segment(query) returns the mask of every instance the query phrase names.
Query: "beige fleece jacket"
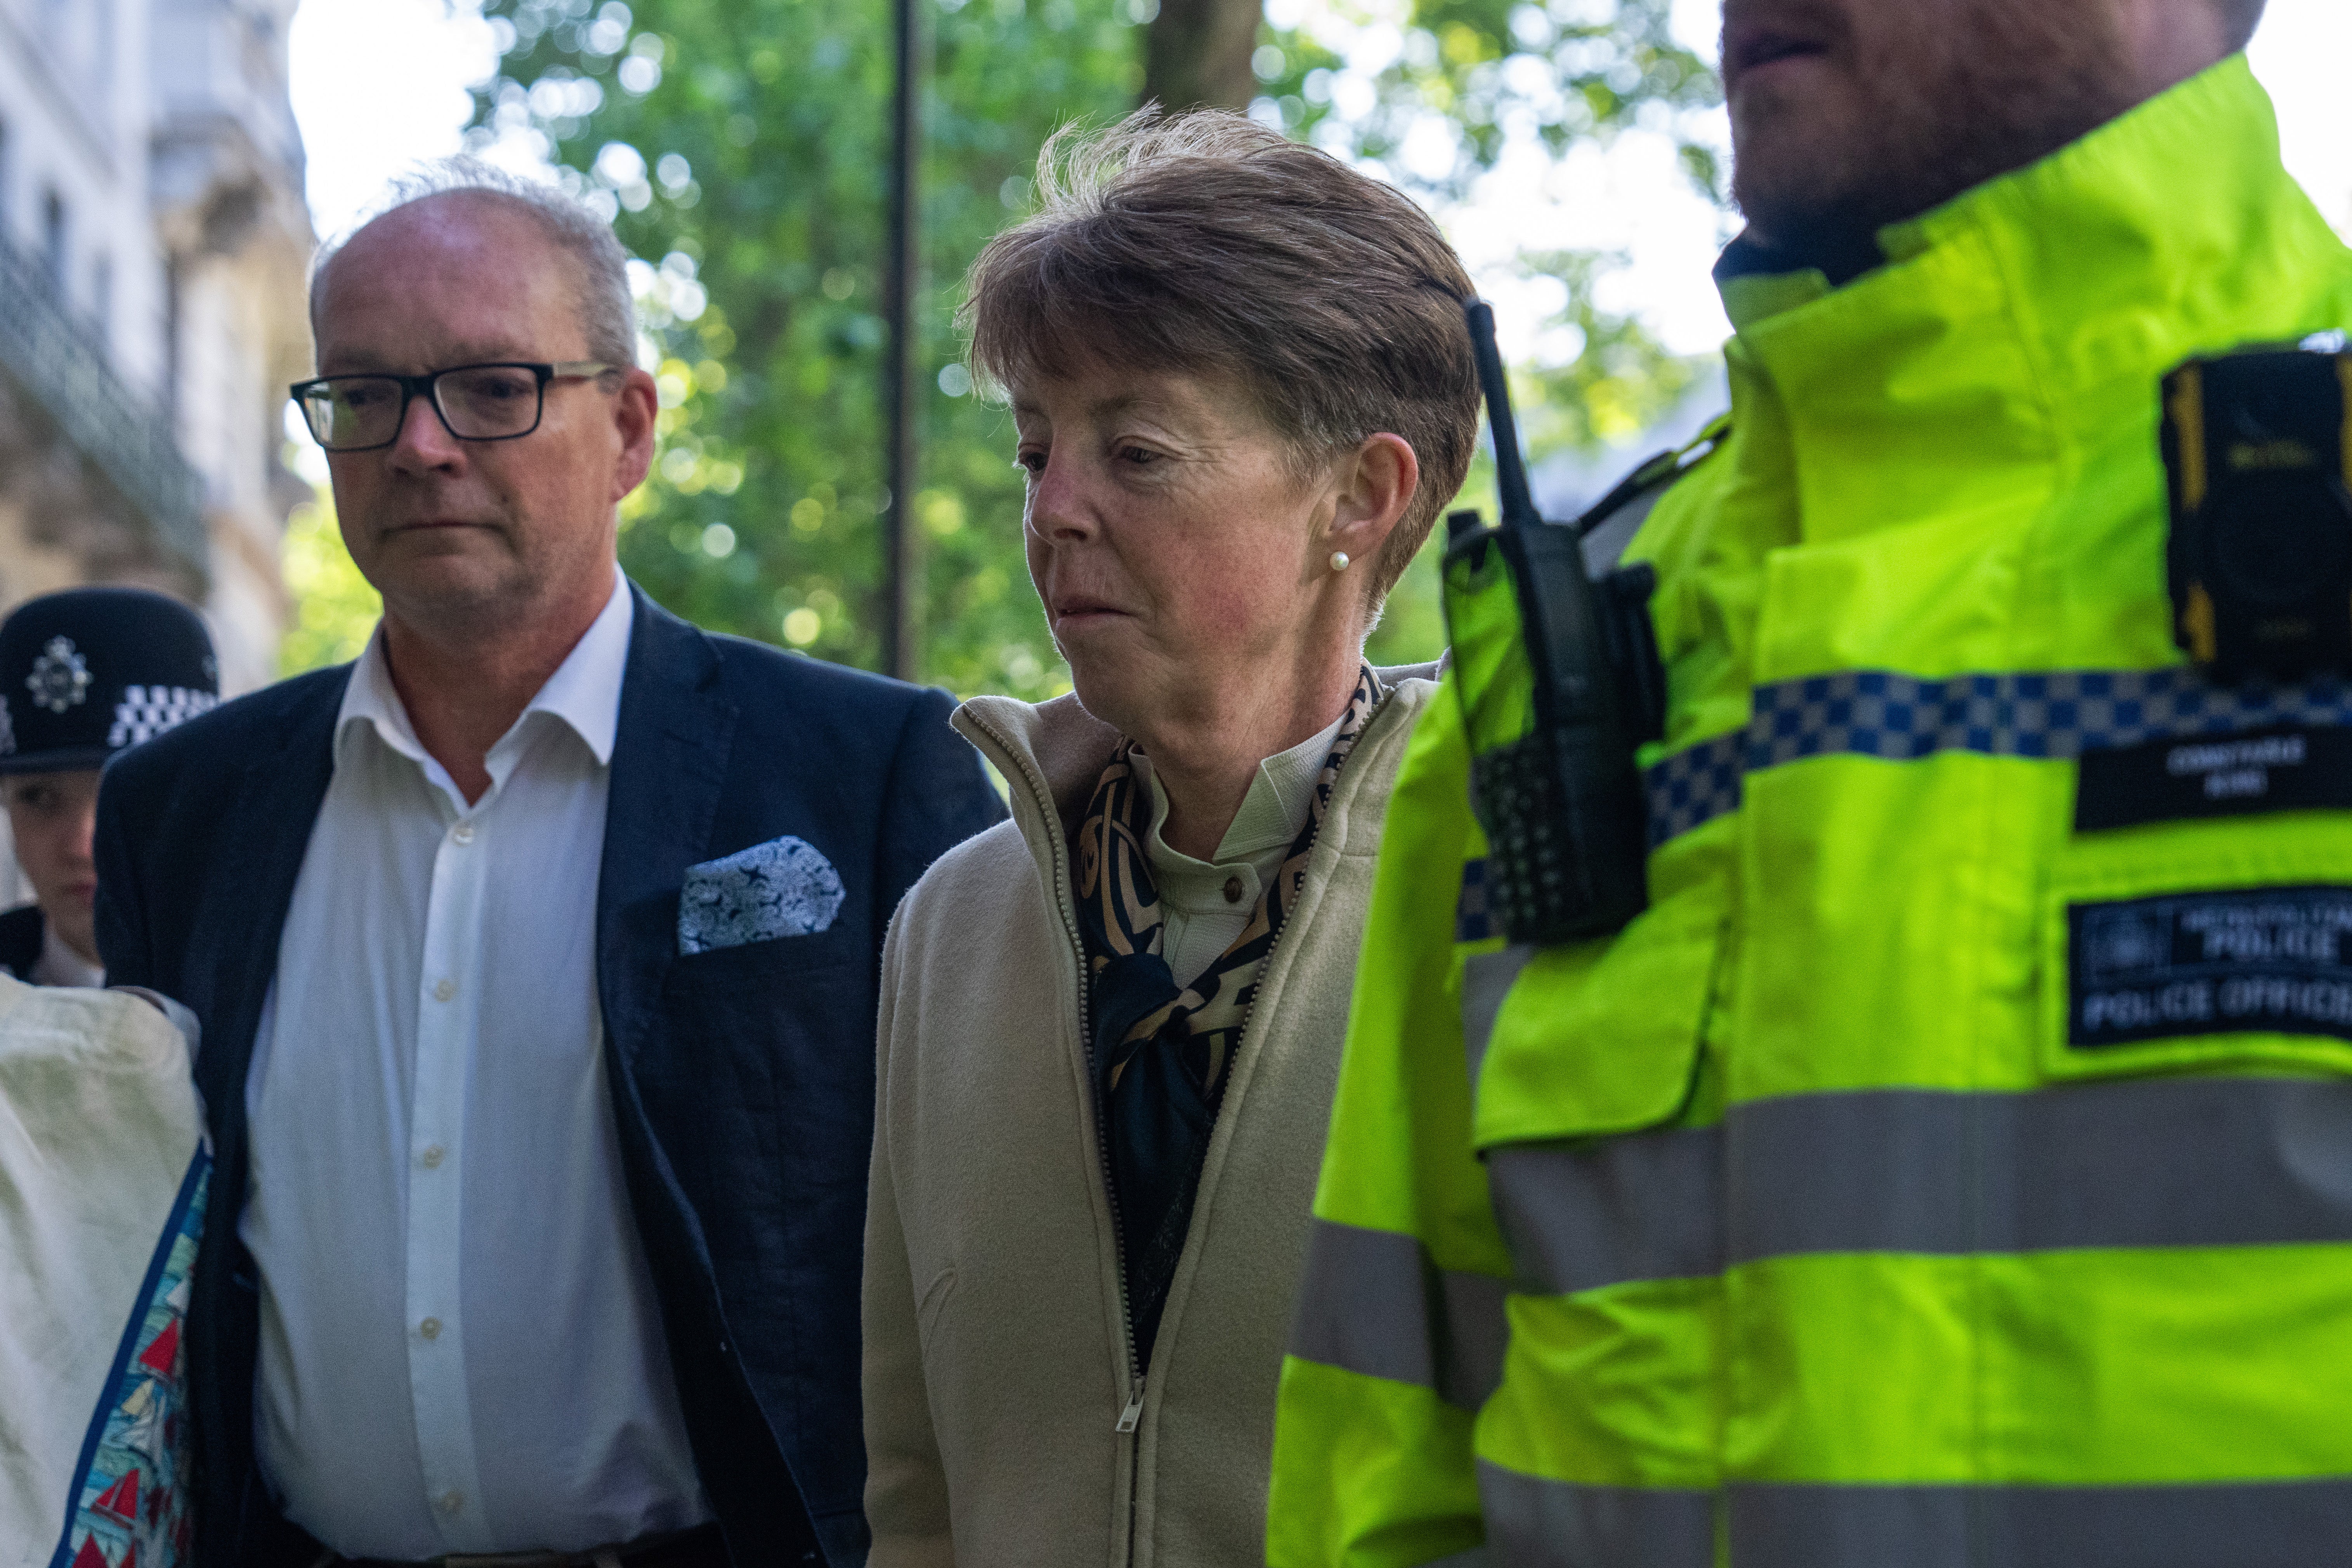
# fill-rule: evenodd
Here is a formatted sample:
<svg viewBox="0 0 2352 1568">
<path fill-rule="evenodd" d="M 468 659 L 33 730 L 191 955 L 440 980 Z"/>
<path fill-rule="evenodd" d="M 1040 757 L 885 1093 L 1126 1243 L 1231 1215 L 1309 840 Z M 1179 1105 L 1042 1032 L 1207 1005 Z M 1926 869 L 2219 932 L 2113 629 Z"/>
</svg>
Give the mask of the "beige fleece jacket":
<svg viewBox="0 0 2352 1568">
<path fill-rule="evenodd" d="M 1262 1564 L 1274 1411 L 1384 814 L 1413 720 L 1436 689 L 1431 667 L 1381 673 L 1391 691 L 1339 779 L 1310 861 L 1306 889 L 1266 964 L 1207 1152 L 1192 1221 L 1145 1382 L 1137 1380 L 1080 1014 L 1080 954 L 1066 839 L 1117 739 L 1068 697 L 1037 708 L 995 697 L 967 702 L 954 722 L 1010 781 L 1013 819 L 961 845 L 932 867 L 899 908 L 886 944 L 864 1300 L 865 1410 L 873 1568 L 1202 1568 Z"/>
</svg>

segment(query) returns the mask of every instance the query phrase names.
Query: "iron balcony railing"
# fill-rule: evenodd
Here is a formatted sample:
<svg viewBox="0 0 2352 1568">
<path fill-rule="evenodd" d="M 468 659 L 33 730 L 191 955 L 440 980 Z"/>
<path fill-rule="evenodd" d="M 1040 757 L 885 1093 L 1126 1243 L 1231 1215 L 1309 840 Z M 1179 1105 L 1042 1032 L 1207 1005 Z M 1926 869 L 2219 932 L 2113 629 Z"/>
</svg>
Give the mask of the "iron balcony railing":
<svg viewBox="0 0 2352 1568">
<path fill-rule="evenodd" d="M 111 371 L 103 341 L 65 310 L 46 273 L 5 241 L 0 239 L 0 365 L 45 409 L 67 440 L 87 456 L 151 528 L 161 545 L 202 571 L 207 561 L 207 536 L 202 514 L 203 480 L 180 453 L 167 416 L 132 393 Z"/>
</svg>

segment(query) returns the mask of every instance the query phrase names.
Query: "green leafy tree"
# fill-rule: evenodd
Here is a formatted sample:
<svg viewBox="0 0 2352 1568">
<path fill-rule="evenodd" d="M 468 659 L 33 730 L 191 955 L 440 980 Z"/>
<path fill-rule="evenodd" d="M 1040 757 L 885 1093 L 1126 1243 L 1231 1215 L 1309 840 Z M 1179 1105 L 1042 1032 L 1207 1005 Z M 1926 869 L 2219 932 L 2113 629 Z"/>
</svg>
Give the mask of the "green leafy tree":
<svg viewBox="0 0 2352 1568">
<path fill-rule="evenodd" d="M 1433 198 L 1459 201 L 1515 139 L 1537 139 L 1556 157 L 1580 141 L 1608 140 L 1636 126 L 1676 136 L 1683 167 L 1698 187 L 1720 204 L 1724 199 L 1722 173 L 1713 146 L 1686 133 L 1688 113 L 1721 103 L 1720 79 L 1706 63 L 1671 35 L 1672 0 L 1414 0 L 1390 57 L 1374 70 L 1354 71 L 1318 31 L 1300 27 L 1276 34 L 1254 59 L 1254 68 L 1288 131 L 1378 163 L 1386 176 Z M 1434 122 L 1449 137 L 1453 155 L 1440 170 L 1427 172 L 1424 158 L 1404 158 L 1407 139 Z"/>
<path fill-rule="evenodd" d="M 593 198 L 611 203 L 623 243 L 652 264 L 643 278 L 646 328 L 660 353 L 663 447 L 653 480 L 624 507 L 623 564 L 659 599 L 698 622 L 868 666 L 876 664 L 883 444 L 877 379 L 886 331 L 879 311 L 891 59 L 886 8 L 875 0 L 642 0 L 636 11 L 570 0 L 492 0 L 488 11 L 512 31 L 501 74 L 479 92 L 481 130 L 538 132 Z M 919 329 L 925 485 L 913 500 L 925 557 L 927 676 L 961 690 L 996 689 L 1039 697 L 1059 688 L 1059 667 L 1021 563 L 1020 496 L 1004 413 L 974 396 L 952 330 L 953 284 L 971 255 L 1026 201 L 1036 146 L 1070 116 L 1114 117 L 1128 108 L 1140 78 L 1133 25 L 1073 0 L 967 0 L 934 8 L 921 220 L 929 274 Z"/>
<path fill-rule="evenodd" d="M 1207 105 L 1243 109 L 1259 91 L 1254 71 L 1264 20 L 1261 0 L 1141 0 L 1140 9 L 1150 16 L 1144 49 L 1143 99 L 1171 110 Z"/>
<path fill-rule="evenodd" d="M 877 378 L 886 333 L 879 311 L 891 66 L 887 0 L 488 0 L 504 47 L 499 73 L 478 92 L 477 145 L 506 133 L 536 136 L 577 187 L 611 212 L 637 268 L 646 330 L 659 357 L 663 449 L 652 479 L 623 506 L 622 563 L 658 599 L 698 622 L 872 668 L 878 662 L 882 437 Z M 919 329 L 922 482 L 912 509 L 924 547 L 925 677 L 963 693 L 987 689 L 1038 699 L 1067 687 L 1024 566 L 1009 416 L 974 395 L 951 320 L 962 270 L 988 237 L 1027 207 L 1036 147 L 1065 120 L 1111 121 L 1133 107 L 1143 84 L 1144 26 L 1160 13 L 1153 0 L 930 0 L 921 221 L 926 269 Z M 1255 61 L 1277 111 L 1301 134 L 1383 158 L 1413 113 L 1448 115 L 1462 130 L 1460 169 L 1423 194 L 1452 195 L 1529 112 L 1554 145 L 1633 123 L 1642 103 L 1704 103 L 1705 71 L 1663 41 L 1663 0 L 1617 0 L 1628 39 L 1596 23 L 1571 39 L 1563 23 L 1531 54 L 1524 7 L 1423 0 L 1398 61 L 1378 78 L 1367 116 L 1336 116 L 1336 59 L 1301 34 L 1269 35 Z M 1662 403 L 1687 374 L 1631 324 L 1592 310 L 1590 263 L 1569 264 L 1570 319 L 1613 355 L 1528 384 L 1533 395 L 1612 393 L 1626 410 Z M 1423 563 L 1398 594 L 1373 647 L 1382 659 L 1432 658 L 1443 643 L 1432 572 Z M 1531 68 L 1558 74 L 1570 102 L 1522 92 Z M 1566 439 L 1589 439 L 1596 422 L 1573 415 L 1540 426 Z"/>
<path fill-rule="evenodd" d="M 341 536 L 331 488 L 319 485 L 312 500 L 297 506 L 289 517 L 283 544 L 281 569 L 296 614 L 279 646 L 279 673 L 287 676 L 357 658 L 381 614 L 381 598 L 356 568 Z"/>
</svg>

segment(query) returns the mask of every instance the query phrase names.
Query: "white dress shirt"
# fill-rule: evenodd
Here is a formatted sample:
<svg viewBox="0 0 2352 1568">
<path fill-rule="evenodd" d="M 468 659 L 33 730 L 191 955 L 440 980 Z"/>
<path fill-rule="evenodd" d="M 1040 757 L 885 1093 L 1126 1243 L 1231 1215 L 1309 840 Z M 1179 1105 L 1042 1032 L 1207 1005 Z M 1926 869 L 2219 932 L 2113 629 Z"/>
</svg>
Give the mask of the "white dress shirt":
<svg viewBox="0 0 2352 1568">
<path fill-rule="evenodd" d="M 1231 946 L 1247 926 L 1265 881 L 1276 873 L 1307 817 L 1314 786 L 1347 715 L 1343 712 L 1328 729 L 1298 745 L 1261 761 L 1243 803 L 1211 861 L 1202 861 L 1167 847 L 1161 833 L 1171 807 L 1163 786 L 1142 752 L 1134 752 L 1135 767 L 1150 794 L 1151 816 L 1143 849 L 1160 899 L 1163 925 L 1161 951 L 1177 985 L 1188 985 Z"/>
<path fill-rule="evenodd" d="M 472 806 L 417 741 L 390 676 L 380 628 L 353 670 L 335 726 L 332 777 L 297 879 L 247 1082 L 252 1174 L 240 1232 L 263 1281 L 256 1424 L 260 1464 L 293 1521 L 344 1555 L 413 1560 L 454 1553 L 580 1550 L 695 1524 L 710 1516 L 688 1450 L 646 1263 L 626 1198 L 604 1068 L 594 958 L 598 873 L 633 603 L 617 570 L 612 599 L 486 762 L 492 784 Z"/>
</svg>

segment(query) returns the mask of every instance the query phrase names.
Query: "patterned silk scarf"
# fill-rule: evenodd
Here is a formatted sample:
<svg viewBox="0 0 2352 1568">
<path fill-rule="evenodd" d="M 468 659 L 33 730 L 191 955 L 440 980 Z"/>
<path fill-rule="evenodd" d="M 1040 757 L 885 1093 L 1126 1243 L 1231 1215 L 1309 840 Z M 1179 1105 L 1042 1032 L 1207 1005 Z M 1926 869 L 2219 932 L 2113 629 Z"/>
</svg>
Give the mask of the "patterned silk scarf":
<svg viewBox="0 0 2352 1568">
<path fill-rule="evenodd" d="M 1130 1312 L 1139 1353 L 1146 1362 L 1191 1218 L 1194 1193 L 1228 1071 L 1255 995 L 1264 965 L 1303 889 L 1307 862 L 1341 769 L 1385 694 L 1370 668 L 1365 666 L 1312 792 L 1307 820 L 1238 938 L 1190 986 L 1179 986 L 1163 955 L 1164 921 L 1144 847 L 1150 825 L 1150 795 L 1130 762 L 1135 742 L 1123 739 L 1098 783 L 1074 843 L 1080 931 L 1090 973 L 1092 1030 L 1089 1046 L 1103 1136 L 1123 1243 Z"/>
</svg>

